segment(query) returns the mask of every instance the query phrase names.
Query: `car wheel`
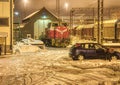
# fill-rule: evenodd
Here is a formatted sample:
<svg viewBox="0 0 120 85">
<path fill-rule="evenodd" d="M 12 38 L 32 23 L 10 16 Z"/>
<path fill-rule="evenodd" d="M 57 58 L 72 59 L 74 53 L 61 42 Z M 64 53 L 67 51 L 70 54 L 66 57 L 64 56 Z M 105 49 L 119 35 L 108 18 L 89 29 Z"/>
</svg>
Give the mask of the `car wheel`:
<svg viewBox="0 0 120 85">
<path fill-rule="evenodd" d="M 20 52 L 21 51 L 17 50 L 16 49 L 15 54 L 20 54 Z"/>
<path fill-rule="evenodd" d="M 78 60 L 78 57 L 74 56 L 72 56 L 73 61 L 74 60 Z"/>
<path fill-rule="evenodd" d="M 79 55 L 78 58 L 81 62 L 82 61 L 84 60 L 84 56 L 83 55 Z"/>
<path fill-rule="evenodd" d="M 115 55 L 113 55 L 112 57 L 111 55 L 111 60 L 115 60 L 114 61 L 118 59 L 119 58 Z"/>
</svg>

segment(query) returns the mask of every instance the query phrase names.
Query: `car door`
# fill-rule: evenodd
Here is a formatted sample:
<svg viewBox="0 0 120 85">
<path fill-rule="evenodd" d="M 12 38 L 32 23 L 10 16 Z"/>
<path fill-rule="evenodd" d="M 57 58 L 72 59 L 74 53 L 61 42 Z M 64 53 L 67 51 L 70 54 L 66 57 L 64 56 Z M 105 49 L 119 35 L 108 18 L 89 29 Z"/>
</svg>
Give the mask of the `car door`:
<svg viewBox="0 0 120 85">
<path fill-rule="evenodd" d="M 99 44 L 95 44 L 95 47 L 97 56 L 95 57 L 99 58 L 103 58 L 105 55 L 105 48 L 104 48 L 100 45 Z"/>
<path fill-rule="evenodd" d="M 87 57 L 91 59 L 96 58 L 96 56 L 96 54 L 97 56 L 95 47 L 94 43 L 88 43 L 88 45 L 87 43 L 85 47 L 87 51 L 86 56 L 89 56 Z"/>
<path fill-rule="evenodd" d="M 76 55 L 82 55 L 86 56 L 87 52 L 87 49 L 85 47 L 85 43 L 81 43 L 80 46 L 79 45 L 76 49 Z"/>
</svg>

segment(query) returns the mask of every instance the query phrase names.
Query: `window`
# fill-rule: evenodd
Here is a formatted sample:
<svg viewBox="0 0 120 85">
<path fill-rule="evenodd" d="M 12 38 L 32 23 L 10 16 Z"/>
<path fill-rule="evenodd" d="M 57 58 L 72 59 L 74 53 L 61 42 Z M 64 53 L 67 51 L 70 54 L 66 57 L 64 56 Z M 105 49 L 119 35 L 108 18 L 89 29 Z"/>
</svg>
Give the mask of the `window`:
<svg viewBox="0 0 120 85">
<path fill-rule="evenodd" d="M 104 48 L 100 45 L 96 44 L 95 47 L 97 49 Z"/>
<path fill-rule="evenodd" d="M 10 0 L 0 0 L 1 3 L 1 1 L 4 2 L 8 2 Z"/>
<path fill-rule="evenodd" d="M 58 23 L 53 23 L 52 25 L 53 27 L 57 27 L 58 25 Z"/>
<path fill-rule="evenodd" d="M 89 44 L 89 49 L 94 49 L 94 47 L 95 49 L 94 44 Z"/>
<path fill-rule="evenodd" d="M 85 45 L 83 44 L 81 44 L 81 48 L 85 48 Z"/>
<path fill-rule="evenodd" d="M 7 18 L 0 18 L 0 26 L 9 26 L 9 19 Z"/>
<path fill-rule="evenodd" d="M 89 48 L 89 44 L 85 44 L 85 49 L 88 49 Z"/>
</svg>

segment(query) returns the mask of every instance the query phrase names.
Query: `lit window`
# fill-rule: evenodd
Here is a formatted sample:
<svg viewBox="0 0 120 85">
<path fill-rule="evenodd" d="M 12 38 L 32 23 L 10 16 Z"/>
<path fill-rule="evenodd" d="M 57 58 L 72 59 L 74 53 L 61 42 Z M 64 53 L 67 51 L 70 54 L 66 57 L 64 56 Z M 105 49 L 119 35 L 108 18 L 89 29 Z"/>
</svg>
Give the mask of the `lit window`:
<svg viewBox="0 0 120 85">
<path fill-rule="evenodd" d="M 9 19 L 7 18 L 0 18 L 0 26 L 9 26 Z"/>
</svg>

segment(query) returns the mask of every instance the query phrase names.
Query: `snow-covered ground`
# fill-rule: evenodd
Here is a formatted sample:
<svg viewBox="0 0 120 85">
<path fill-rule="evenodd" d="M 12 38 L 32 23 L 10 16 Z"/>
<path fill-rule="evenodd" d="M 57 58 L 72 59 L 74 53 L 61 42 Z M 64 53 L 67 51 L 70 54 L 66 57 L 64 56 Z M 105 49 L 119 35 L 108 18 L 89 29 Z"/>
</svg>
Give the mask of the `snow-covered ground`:
<svg viewBox="0 0 120 85">
<path fill-rule="evenodd" d="M 45 50 L 41 50 L 41 52 L 35 53 L 27 53 L 19 55 L 13 55 L 1 56 L 0 61 L 0 85 L 120 85 L 120 60 L 110 62 L 106 60 L 99 60 L 101 59 L 93 60 L 75 61 L 68 57 L 68 52 L 69 48 L 46 48 Z"/>
</svg>

